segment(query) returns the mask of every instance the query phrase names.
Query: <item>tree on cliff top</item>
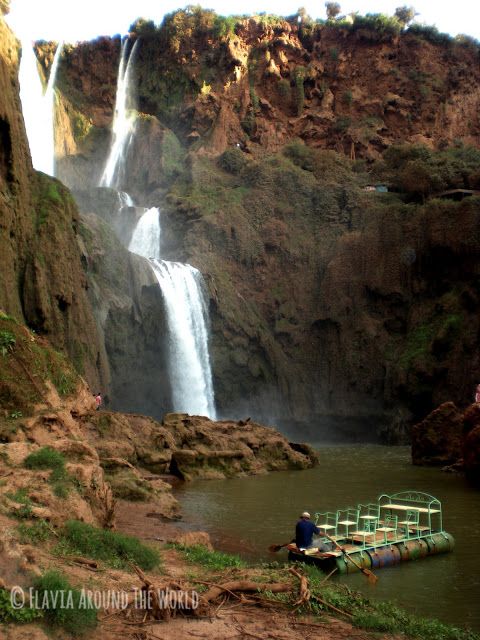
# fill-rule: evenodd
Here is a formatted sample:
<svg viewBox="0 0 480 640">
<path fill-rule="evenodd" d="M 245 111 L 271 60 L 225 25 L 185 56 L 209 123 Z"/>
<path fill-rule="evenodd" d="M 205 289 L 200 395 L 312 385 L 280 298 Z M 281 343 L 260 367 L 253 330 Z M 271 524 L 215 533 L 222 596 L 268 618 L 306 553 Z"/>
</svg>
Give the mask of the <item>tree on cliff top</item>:
<svg viewBox="0 0 480 640">
<path fill-rule="evenodd" d="M 396 7 L 394 15 L 403 27 L 409 24 L 414 18 L 418 14 L 413 6 L 407 7 L 406 5 L 401 7 Z"/>
<path fill-rule="evenodd" d="M 325 4 L 327 16 L 327 20 L 333 20 L 339 15 L 341 11 L 341 7 L 339 3 L 337 2 L 326 2 Z"/>
</svg>

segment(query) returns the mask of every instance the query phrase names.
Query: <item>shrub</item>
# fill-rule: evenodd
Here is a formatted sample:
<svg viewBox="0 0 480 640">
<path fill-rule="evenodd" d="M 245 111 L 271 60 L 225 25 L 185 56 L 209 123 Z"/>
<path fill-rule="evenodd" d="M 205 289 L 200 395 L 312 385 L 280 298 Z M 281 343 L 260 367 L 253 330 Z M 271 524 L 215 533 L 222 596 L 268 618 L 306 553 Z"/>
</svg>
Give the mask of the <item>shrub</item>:
<svg viewBox="0 0 480 640">
<path fill-rule="evenodd" d="M 298 140 L 287 144 L 283 151 L 284 155 L 292 161 L 296 165 L 308 171 L 314 171 L 315 163 L 315 155 L 313 150 L 305 145 L 302 141 Z"/>
<path fill-rule="evenodd" d="M 277 88 L 280 95 L 285 98 L 290 96 L 290 82 L 284 78 L 280 78 L 278 82 Z"/>
<path fill-rule="evenodd" d="M 415 35 L 428 41 L 433 44 L 444 45 L 450 44 L 453 40 L 451 36 L 446 33 L 440 33 L 436 26 L 429 25 L 413 24 L 408 28 L 407 33 Z"/>
<path fill-rule="evenodd" d="M 72 588 L 67 578 L 58 571 L 49 571 L 36 579 L 33 586 L 38 595 L 38 599 L 41 604 L 44 593 L 48 599 L 50 607 L 42 610 L 45 620 L 53 626 L 61 627 L 74 636 L 80 636 L 97 625 L 97 612 L 88 602 L 86 598 L 82 600 L 81 594 L 79 590 Z M 61 606 L 61 593 L 67 606 Z M 53 601 L 58 592 L 58 602 Z"/>
<path fill-rule="evenodd" d="M 65 465 L 65 458 L 61 453 L 47 446 L 40 449 L 28 455 L 24 462 L 24 466 L 29 469 L 48 469 L 60 471 L 64 469 Z"/>
<path fill-rule="evenodd" d="M 111 566 L 118 568 L 126 567 L 130 561 L 138 564 L 142 569 L 151 570 L 159 565 L 160 559 L 157 551 L 141 543 L 137 538 L 107 530 L 100 529 L 79 521 L 73 520 L 67 522 L 62 533 L 62 540 L 58 550 L 69 553 L 83 554 L 94 559 L 102 560 Z"/>
<path fill-rule="evenodd" d="M 221 154 L 218 160 L 219 166 L 229 173 L 236 175 L 239 174 L 248 162 L 244 154 L 239 148 L 235 147 L 226 150 L 223 154 Z"/>
<path fill-rule="evenodd" d="M 12 607 L 10 593 L 4 589 L 0 589 L 0 623 L 28 623 L 42 617 L 42 611 L 37 609 L 33 609 L 27 606 L 17 609 Z"/>
<path fill-rule="evenodd" d="M 300 116 L 303 110 L 304 102 L 304 84 L 306 69 L 302 66 L 300 66 L 295 69 L 294 73 L 294 77 L 296 89 L 296 99 L 297 115 Z"/>
<path fill-rule="evenodd" d="M 49 447 L 44 447 L 29 455 L 24 462 L 25 467 L 31 469 L 48 469 L 52 470 L 49 480 L 53 486 L 53 491 L 56 496 L 60 498 L 65 498 L 68 496 L 71 479 L 65 468 L 65 458 L 61 453 Z"/>
<path fill-rule="evenodd" d="M 8 330 L 0 330 L 0 352 L 2 356 L 6 356 L 9 351 L 12 351 L 16 343 L 16 339 L 14 334 Z"/>
</svg>

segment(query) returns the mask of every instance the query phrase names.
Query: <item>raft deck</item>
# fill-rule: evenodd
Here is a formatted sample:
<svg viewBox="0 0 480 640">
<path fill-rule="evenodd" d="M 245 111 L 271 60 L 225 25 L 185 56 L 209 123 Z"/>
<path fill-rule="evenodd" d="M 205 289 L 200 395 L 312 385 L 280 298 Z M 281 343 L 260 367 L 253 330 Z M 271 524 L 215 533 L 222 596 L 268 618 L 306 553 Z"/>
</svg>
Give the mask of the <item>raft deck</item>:
<svg viewBox="0 0 480 640">
<path fill-rule="evenodd" d="M 316 542 L 329 543 L 327 535 L 337 541 L 354 560 L 363 568 L 378 568 L 453 550 L 455 541 L 452 536 L 443 530 L 442 506 L 439 500 L 428 494 L 420 492 L 406 491 L 394 494 L 382 494 L 376 502 L 360 504 L 333 512 L 317 512 L 314 517 L 316 526 L 322 531 Z M 335 549 L 324 553 L 314 548 L 302 552 L 294 545 L 288 545 L 289 559 L 317 565 L 324 570 L 329 571 L 336 567 L 340 573 L 351 573 L 359 570 L 342 551 Z"/>
</svg>

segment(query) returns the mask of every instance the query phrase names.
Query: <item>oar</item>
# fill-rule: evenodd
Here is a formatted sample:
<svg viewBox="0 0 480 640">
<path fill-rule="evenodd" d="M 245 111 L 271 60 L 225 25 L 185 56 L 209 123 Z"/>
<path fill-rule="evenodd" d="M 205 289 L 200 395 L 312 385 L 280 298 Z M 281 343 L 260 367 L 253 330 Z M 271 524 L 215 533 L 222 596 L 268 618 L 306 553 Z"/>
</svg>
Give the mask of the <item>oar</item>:
<svg viewBox="0 0 480 640">
<path fill-rule="evenodd" d="M 370 583 L 374 584 L 378 581 L 378 577 L 374 573 L 368 569 L 360 566 L 348 552 L 340 545 L 338 543 L 335 539 L 331 537 L 325 532 L 321 535 L 323 535 L 327 538 L 351 561 L 368 579 Z"/>
<path fill-rule="evenodd" d="M 268 547 L 268 550 L 271 552 L 277 552 L 281 549 L 289 545 L 293 541 L 289 541 L 289 542 L 282 544 L 273 544 Z"/>
</svg>

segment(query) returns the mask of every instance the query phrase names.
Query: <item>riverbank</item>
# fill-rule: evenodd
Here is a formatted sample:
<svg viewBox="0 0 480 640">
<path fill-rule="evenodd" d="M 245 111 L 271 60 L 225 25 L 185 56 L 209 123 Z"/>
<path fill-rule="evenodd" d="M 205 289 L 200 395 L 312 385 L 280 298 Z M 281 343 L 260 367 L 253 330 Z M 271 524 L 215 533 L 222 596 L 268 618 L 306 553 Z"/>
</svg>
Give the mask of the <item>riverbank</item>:
<svg viewBox="0 0 480 640">
<path fill-rule="evenodd" d="M 5 640 L 44 640 L 48 638 L 87 637 L 91 640 L 169 640 L 203 638 L 211 640 L 231 640 L 253 638 L 260 640 L 294 640 L 314 636 L 323 640 L 391 640 L 408 638 L 426 640 L 479 640 L 480 636 L 439 622 L 414 617 L 392 605 L 373 602 L 343 584 L 332 584 L 324 574 L 311 567 L 296 567 L 275 563 L 248 566 L 240 557 L 212 550 L 203 533 L 198 536 L 205 544 L 167 544 L 156 542 L 147 543 L 119 534 L 109 535 L 88 525 L 67 523 L 66 527 L 53 535 L 46 531 L 41 547 L 33 546 L 38 531 L 24 528 L 17 549 L 38 576 L 34 589 L 86 589 L 105 598 L 116 592 L 125 594 L 125 605 L 104 604 L 97 613 L 76 606 L 65 611 L 57 607 L 47 613 L 39 611 L 35 624 L 23 624 L 18 612 L 7 606 L 9 584 L 0 585 L 0 632 Z M 29 621 L 32 610 L 27 607 L 24 620 Z M 54 561 L 55 572 L 50 571 Z M 25 590 L 27 585 L 19 578 Z"/>
</svg>

